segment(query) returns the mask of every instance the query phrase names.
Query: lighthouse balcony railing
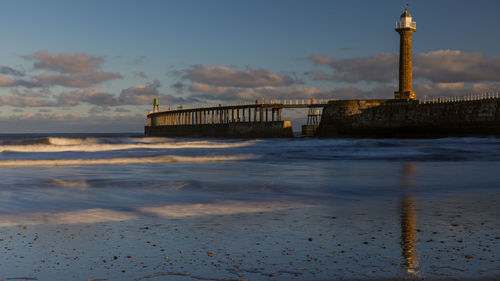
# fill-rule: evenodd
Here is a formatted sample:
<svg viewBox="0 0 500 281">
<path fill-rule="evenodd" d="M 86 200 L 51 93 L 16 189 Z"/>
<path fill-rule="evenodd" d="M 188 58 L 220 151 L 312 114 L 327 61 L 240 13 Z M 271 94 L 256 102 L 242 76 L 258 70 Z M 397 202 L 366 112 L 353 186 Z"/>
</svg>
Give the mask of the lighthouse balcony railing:
<svg viewBox="0 0 500 281">
<path fill-rule="evenodd" d="M 396 29 L 403 28 L 409 28 L 416 29 L 416 22 L 408 22 L 410 23 L 406 22 L 407 23 L 403 22 L 396 22 Z"/>
</svg>

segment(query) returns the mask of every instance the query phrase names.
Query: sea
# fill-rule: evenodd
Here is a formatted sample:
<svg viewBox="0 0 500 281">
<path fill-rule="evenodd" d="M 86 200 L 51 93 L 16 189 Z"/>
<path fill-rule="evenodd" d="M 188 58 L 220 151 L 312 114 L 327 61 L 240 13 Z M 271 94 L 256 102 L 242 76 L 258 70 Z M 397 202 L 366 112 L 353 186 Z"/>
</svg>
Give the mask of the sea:
<svg viewBox="0 0 500 281">
<path fill-rule="evenodd" d="M 387 139 L 329 139 L 307 138 L 271 139 L 214 139 L 145 137 L 141 134 L 2 134 L 0 141 L 0 280 L 499 280 L 500 274 L 500 138 Z"/>
</svg>

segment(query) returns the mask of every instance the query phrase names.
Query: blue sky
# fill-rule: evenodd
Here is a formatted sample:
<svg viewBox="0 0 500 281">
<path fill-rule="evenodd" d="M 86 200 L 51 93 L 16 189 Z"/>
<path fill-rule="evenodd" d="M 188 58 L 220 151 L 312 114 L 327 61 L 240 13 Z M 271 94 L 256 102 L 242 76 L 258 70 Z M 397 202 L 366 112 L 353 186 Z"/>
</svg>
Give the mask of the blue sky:
<svg viewBox="0 0 500 281">
<path fill-rule="evenodd" d="M 253 100 L 257 98 L 391 98 L 397 84 L 397 58 L 399 37 L 393 28 L 403 10 L 405 1 L 193 1 L 189 0 L 177 1 L 33 1 L 3 1 L 0 13 L 1 36 L 0 55 L 0 128 L 4 132 L 104 132 L 141 131 L 153 97 L 159 97 L 161 105 L 220 103 Z M 414 87 L 419 99 L 500 90 L 500 38 L 498 34 L 500 2 L 496 1 L 421 1 L 409 1 L 409 10 L 417 24 L 417 32 L 413 35 Z"/>
</svg>

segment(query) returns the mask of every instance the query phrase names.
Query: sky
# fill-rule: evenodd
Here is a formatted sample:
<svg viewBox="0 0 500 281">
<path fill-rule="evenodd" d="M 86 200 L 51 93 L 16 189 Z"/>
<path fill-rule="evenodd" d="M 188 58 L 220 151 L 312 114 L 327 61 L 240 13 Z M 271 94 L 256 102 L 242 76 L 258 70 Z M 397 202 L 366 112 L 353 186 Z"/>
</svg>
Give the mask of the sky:
<svg viewBox="0 0 500 281">
<path fill-rule="evenodd" d="M 345 99 L 368 98 L 392 98 L 397 88 L 399 35 L 394 31 L 395 23 L 404 10 L 405 1 L 347 0 L 343 1 L 243 0 L 150 0 L 146 1 L 112 0 L 61 1 L 57 0 L 3 0 L 0 12 L 0 32 L 2 40 L 0 46 L 0 133 L 110 132 L 142 132 L 154 98 L 159 98 L 161 109 L 178 106 L 246 102 L 258 99 L 303 99 L 318 98 Z M 417 25 L 417 31 L 413 36 L 413 88 L 419 99 L 500 91 L 500 38 L 498 34 L 500 1 L 409 1 L 409 11 Z"/>
</svg>

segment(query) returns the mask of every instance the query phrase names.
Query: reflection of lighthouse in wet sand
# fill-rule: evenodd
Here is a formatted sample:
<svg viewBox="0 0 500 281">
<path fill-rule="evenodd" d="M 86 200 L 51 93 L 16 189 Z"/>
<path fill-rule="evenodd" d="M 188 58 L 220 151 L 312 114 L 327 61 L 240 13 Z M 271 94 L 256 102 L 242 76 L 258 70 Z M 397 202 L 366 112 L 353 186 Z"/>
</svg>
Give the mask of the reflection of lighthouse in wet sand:
<svg viewBox="0 0 500 281">
<path fill-rule="evenodd" d="M 402 265 L 406 272 L 413 274 L 417 273 L 418 265 L 418 259 L 416 255 L 416 248 L 415 250 L 416 242 L 416 201 L 414 197 L 410 195 L 406 195 L 402 200 L 401 205 L 401 241 L 402 253 L 404 260 Z"/>
<path fill-rule="evenodd" d="M 401 244 L 403 260 L 401 265 L 405 273 L 414 274 L 418 273 L 418 258 L 416 254 L 416 218 L 417 214 L 416 207 L 416 201 L 415 197 L 408 193 L 402 196 L 404 197 L 401 199 L 400 212 L 401 236 Z M 410 162 L 403 165 L 401 175 L 401 187 L 405 189 L 409 189 L 416 186 L 416 183 L 413 174 L 416 168 L 415 164 Z"/>
</svg>

